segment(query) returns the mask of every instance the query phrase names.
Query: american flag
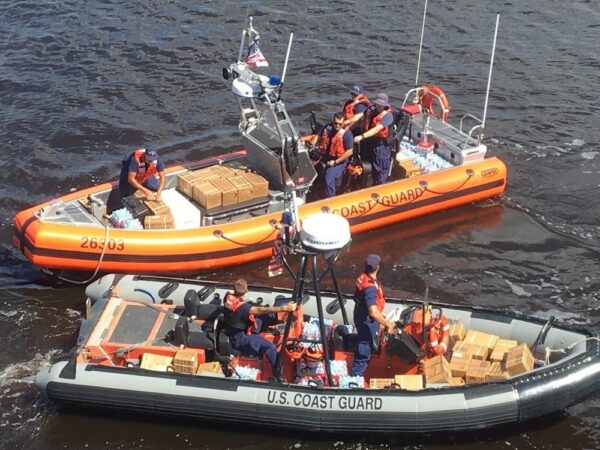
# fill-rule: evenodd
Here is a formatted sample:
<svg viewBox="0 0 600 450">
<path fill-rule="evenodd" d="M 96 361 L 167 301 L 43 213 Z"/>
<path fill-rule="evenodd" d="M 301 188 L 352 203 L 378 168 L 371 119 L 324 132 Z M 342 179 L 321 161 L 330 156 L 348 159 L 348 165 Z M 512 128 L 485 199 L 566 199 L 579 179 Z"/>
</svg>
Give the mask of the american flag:
<svg viewBox="0 0 600 450">
<path fill-rule="evenodd" d="M 248 48 L 246 59 L 246 63 L 252 67 L 268 67 L 268 62 L 262 53 L 259 47 L 259 41 L 255 39 Z"/>
<path fill-rule="evenodd" d="M 278 232 L 272 248 L 272 255 L 268 265 L 268 273 L 269 277 L 277 276 L 283 273 L 284 269 L 284 259 L 289 250 L 285 245 L 285 239 L 286 229 L 287 229 L 291 239 L 293 239 L 295 232 L 293 225 L 293 221 L 289 213 L 283 213 L 279 226 L 279 232 Z"/>
</svg>

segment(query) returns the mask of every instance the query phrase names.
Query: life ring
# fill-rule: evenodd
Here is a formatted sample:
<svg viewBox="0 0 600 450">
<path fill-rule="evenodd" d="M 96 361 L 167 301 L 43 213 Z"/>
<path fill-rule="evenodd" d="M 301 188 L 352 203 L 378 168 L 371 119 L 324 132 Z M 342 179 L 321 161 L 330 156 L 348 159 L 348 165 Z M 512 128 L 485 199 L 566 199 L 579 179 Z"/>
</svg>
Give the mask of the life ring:
<svg viewBox="0 0 600 450">
<path fill-rule="evenodd" d="M 449 344 L 449 326 L 447 318 L 441 313 L 438 320 L 431 323 L 428 335 L 428 346 L 429 352 L 435 355 L 443 355 L 447 352 Z"/>
<path fill-rule="evenodd" d="M 419 90 L 419 104 L 433 116 L 446 122 L 451 107 L 443 91 L 438 86 L 432 85 L 422 85 Z"/>
</svg>

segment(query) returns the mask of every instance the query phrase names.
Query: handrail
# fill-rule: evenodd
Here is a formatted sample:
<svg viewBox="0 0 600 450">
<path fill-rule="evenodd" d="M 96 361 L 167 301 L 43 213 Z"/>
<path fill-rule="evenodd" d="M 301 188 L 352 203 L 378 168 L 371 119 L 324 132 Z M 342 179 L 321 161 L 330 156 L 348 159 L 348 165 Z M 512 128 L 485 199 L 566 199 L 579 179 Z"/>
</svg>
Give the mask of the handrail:
<svg viewBox="0 0 600 450">
<path fill-rule="evenodd" d="M 483 124 L 478 124 L 480 125 L 475 125 L 469 132 L 464 148 L 466 148 L 469 141 L 472 137 L 472 132 L 479 128 L 483 129 Z M 479 136 L 477 139 L 478 144 L 480 143 Z"/>
<path fill-rule="evenodd" d="M 459 131 L 462 133 L 464 133 L 463 128 L 462 130 L 464 120 L 469 117 L 473 119 L 477 122 L 482 123 L 482 120 L 475 116 L 471 114 L 466 114 L 461 117 L 459 125 Z"/>
</svg>

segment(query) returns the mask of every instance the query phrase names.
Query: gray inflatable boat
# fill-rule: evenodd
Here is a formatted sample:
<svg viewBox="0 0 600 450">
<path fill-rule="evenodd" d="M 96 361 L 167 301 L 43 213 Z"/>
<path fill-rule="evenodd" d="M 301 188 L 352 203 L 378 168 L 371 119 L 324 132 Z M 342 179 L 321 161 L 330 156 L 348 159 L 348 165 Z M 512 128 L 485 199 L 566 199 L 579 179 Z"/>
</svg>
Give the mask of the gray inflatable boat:
<svg viewBox="0 0 600 450">
<path fill-rule="evenodd" d="M 512 311 L 502 312 L 478 308 L 388 299 L 385 313 L 394 318 L 404 332 L 382 338 L 362 381 L 347 377 L 342 366 L 350 367 L 353 357 L 353 332 L 347 323 L 353 309 L 353 297 L 333 292 L 303 292 L 301 309 L 294 313 L 288 331 L 279 324 L 262 333 L 280 349 L 281 371 L 276 373 L 263 358 L 236 355 L 222 330 L 222 300 L 231 286 L 222 283 L 152 276 L 106 275 L 87 287 L 88 317 L 83 319 L 76 349 L 70 360 L 59 362 L 39 372 L 35 385 L 53 402 L 72 406 L 179 417 L 224 423 L 248 423 L 301 431 L 422 434 L 440 432 L 463 432 L 520 423 L 558 412 L 595 394 L 600 386 L 600 366 L 598 336 L 554 321 L 528 317 Z M 447 320 L 450 331 L 448 352 L 438 358 L 427 351 L 425 326 L 415 327 L 428 310 L 439 310 Z M 289 288 L 251 287 L 246 299 L 265 305 L 285 301 L 295 294 Z M 317 343 L 324 357 L 318 362 L 304 357 Z M 327 339 L 308 333 L 315 322 Z M 511 350 L 496 349 L 501 342 L 513 342 Z M 484 359 L 473 348 L 487 346 Z M 487 367 L 470 372 L 468 363 Z M 119 297 L 106 293 L 116 287 Z M 459 348 L 468 341 L 475 347 Z"/>
</svg>

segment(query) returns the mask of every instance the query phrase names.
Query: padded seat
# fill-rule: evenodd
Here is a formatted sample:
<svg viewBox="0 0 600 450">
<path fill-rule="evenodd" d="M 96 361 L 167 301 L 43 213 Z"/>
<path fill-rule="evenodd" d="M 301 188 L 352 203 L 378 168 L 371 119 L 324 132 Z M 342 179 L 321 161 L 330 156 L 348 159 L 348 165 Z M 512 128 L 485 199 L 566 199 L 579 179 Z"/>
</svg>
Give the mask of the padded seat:
<svg viewBox="0 0 600 450">
<path fill-rule="evenodd" d="M 358 340 L 358 333 L 350 333 L 348 329 L 345 325 L 338 325 L 334 330 L 333 337 L 335 351 L 336 350 L 351 352 L 355 351 Z"/>
</svg>

